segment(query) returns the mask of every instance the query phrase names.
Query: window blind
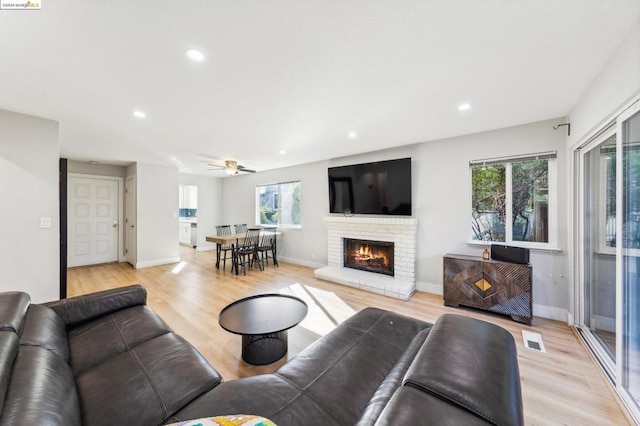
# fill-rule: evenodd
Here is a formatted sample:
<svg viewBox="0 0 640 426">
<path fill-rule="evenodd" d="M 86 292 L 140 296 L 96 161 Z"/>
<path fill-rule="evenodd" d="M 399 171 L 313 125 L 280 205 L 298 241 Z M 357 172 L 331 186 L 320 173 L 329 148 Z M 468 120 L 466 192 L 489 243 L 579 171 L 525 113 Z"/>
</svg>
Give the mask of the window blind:
<svg viewBox="0 0 640 426">
<path fill-rule="evenodd" d="M 498 164 L 508 163 L 529 161 L 549 159 L 553 159 L 557 158 L 557 151 L 551 151 L 545 152 L 532 154 L 528 154 L 516 156 L 512 156 L 495 158 L 475 160 L 470 161 L 469 164 L 471 166 L 484 166 Z"/>
</svg>

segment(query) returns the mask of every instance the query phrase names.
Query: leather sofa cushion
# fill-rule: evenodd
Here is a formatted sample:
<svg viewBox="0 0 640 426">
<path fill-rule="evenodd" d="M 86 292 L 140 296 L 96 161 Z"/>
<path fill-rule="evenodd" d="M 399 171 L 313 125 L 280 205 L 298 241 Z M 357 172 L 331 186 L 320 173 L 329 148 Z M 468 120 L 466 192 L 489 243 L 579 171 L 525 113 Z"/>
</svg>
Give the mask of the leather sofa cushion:
<svg viewBox="0 0 640 426">
<path fill-rule="evenodd" d="M 401 386 L 407 371 L 416 355 L 422 346 L 432 327 L 428 327 L 416 335 L 413 340 L 379 386 L 359 418 L 357 425 L 366 426 L 374 424 L 397 389 Z"/>
<path fill-rule="evenodd" d="M 12 331 L 0 331 L 0 414 L 2 411 L 4 406 L 5 398 L 11 377 L 13 364 L 18 351 L 18 336 Z"/>
<path fill-rule="evenodd" d="M 71 426 L 80 424 L 80 411 L 76 389 L 72 372 L 65 360 L 53 352 L 38 346 L 21 346 L 14 362 L 11 379 L 0 421 L 1 425 L 58 425 Z"/>
<path fill-rule="evenodd" d="M 23 330 L 20 336 L 20 344 L 27 346 L 40 346 L 55 353 L 67 362 L 69 359 L 69 347 L 67 337 L 66 326 L 60 317 L 52 310 L 41 305 L 35 305 L 33 304 L 29 306 Z"/>
<path fill-rule="evenodd" d="M 312 398 L 300 393 L 299 389 L 287 380 L 275 374 L 265 374 L 238 379 L 223 383 L 195 400 L 173 416 L 172 421 L 185 421 L 191 419 L 210 416 L 217 416 L 241 413 L 259 415 L 268 418 L 279 425 L 313 424 L 332 425 L 340 425 L 337 421 L 325 412 Z"/>
<path fill-rule="evenodd" d="M 340 424 L 354 424 L 358 419 L 376 391 L 418 333 L 431 325 L 426 322 L 373 308 L 366 308 L 343 323 L 339 328 L 321 338 L 275 372 L 300 387 L 302 393 L 319 402 L 323 409 Z"/>
<path fill-rule="evenodd" d="M 72 329 L 68 335 L 70 351 L 70 363 L 76 376 L 80 375 L 93 367 L 146 341 L 167 333 L 171 331 L 164 321 L 147 306 L 141 305 L 119 311 Z"/>
<path fill-rule="evenodd" d="M 146 305 L 146 290 L 143 286 L 138 284 L 125 287 L 106 290 L 76 297 L 49 302 L 44 305 L 53 309 L 63 320 L 70 327 L 74 327 L 82 324 L 133 306 L 142 305 Z"/>
<path fill-rule="evenodd" d="M 498 425 L 523 425 L 520 382 L 515 341 L 509 332 L 498 326 L 472 318 L 451 314 L 446 314 L 439 317 L 405 377 L 405 383 L 441 399 L 449 404 L 471 412 L 491 423 Z"/>
<path fill-rule="evenodd" d="M 416 388 L 411 386 L 403 386 L 393 396 L 375 425 L 380 426 L 415 425 L 421 425 L 425 424 L 443 426 L 484 426 L 493 424 L 486 421 L 465 410 Z"/>
<path fill-rule="evenodd" d="M 8 292 L 0 294 L 0 330 L 10 330 L 18 334 L 21 333 L 24 322 L 24 316 L 30 304 L 30 298 L 28 294 L 21 292 Z"/>
<path fill-rule="evenodd" d="M 128 350 L 110 358 L 77 376 L 76 380 L 82 413 L 82 425 L 145 424 L 159 424 L 196 397 L 218 385 L 222 380 L 219 375 L 194 348 L 180 337 L 171 332 L 148 340 Z"/>
<path fill-rule="evenodd" d="M 353 425 L 374 394 L 379 397 L 378 402 L 386 399 L 399 386 L 410 361 L 426 336 L 421 336 L 413 349 L 405 351 L 421 331 L 430 328 L 429 323 L 373 308 L 367 308 L 348 319 L 337 328 L 291 359 L 273 374 L 238 379 L 224 383 L 192 402 L 176 414 L 173 421 L 179 421 L 210 416 L 241 413 L 261 415 L 283 425 L 311 424 L 334 425 Z M 396 373 L 392 373 L 395 364 L 406 355 L 406 359 Z M 385 382 L 390 389 L 376 393 L 381 382 Z M 371 416 L 376 417 L 381 408 L 371 407 Z"/>
</svg>

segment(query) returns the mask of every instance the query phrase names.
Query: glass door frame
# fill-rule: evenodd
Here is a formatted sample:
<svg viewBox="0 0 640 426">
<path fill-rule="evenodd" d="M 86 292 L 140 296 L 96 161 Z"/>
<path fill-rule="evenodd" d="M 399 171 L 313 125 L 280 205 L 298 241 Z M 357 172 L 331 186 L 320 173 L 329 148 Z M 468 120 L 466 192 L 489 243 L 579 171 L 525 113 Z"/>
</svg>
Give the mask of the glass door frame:
<svg viewBox="0 0 640 426">
<path fill-rule="evenodd" d="M 575 325 L 588 346 L 613 384 L 616 382 L 617 372 L 616 361 L 619 357 L 617 343 L 616 347 L 616 356 L 614 360 L 603 346 L 600 340 L 586 324 L 591 324 L 591 319 L 587 317 L 587 313 L 591 311 L 585 305 L 587 291 L 584 284 L 585 280 L 585 249 L 584 232 L 586 223 L 585 206 L 584 207 L 586 186 L 585 179 L 585 157 L 597 149 L 606 140 L 615 134 L 618 145 L 617 124 L 613 121 L 605 125 L 602 130 L 575 150 L 577 164 L 576 207 L 578 213 L 576 217 L 575 234 L 577 238 L 577 267 L 575 271 L 576 284 L 576 310 Z M 617 304 L 619 300 L 618 287 L 616 282 L 616 316 L 618 312 Z M 618 274 L 617 255 L 616 256 L 616 274 Z M 600 246 L 600 240 L 592 243 Z M 619 327 L 616 323 L 616 333 Z M 616 186 L 616 191 L 620 190 Z"/>
<path fill-rule="evenodd" d="M 636 401 L 624 386 L 625 381 L 624 370 L 627 361 L 624 354 L 625 324 L 625 299 L 624 295 L 625 283 L 623 256 L 624 244 L 620 243 L 616 245 L 616 332 L 617 336 L 616 341 L 616 377 L 615 388 L 622 401 L 636 421 L 640 423 L 640 401 Z M 618 218 L 616 226 L 616 233 L 620 242 L 623 237 L 623 202 L 623 188 L 624 182 L 623 155 L 617 155 L 616 200 L 617 198 L 616 214 Z M 640 113 L 640 101 L 639 99 L 618 115 L 616 119 L 616 130 L 617 138 L 616 149 L 618 153 L 623 154 L 623 139 L 624 131 L 623 124 L 633 116 Z"/>
<path fill-rule="evenodd" d="M 583 143 L 573 148 L 574 169 L 573 174 L 574 202 L 573 206 L 574 218 L 572 229 L 574 245 L 573 260 L 574 258 L 573 271 L 574 283 L 573 287 L 574 326 L 607 375 L 622 403 L 636 422 L 640 423 L 640 401 L 636 401 L 624 387 L 624 369 L 625 363 L 623 347 L 625 324 L 623 252 L 622 236 L 623 224 L 623 187 L 624 183 L 623 168 L 623 124 L 634 115 L 640 112 L 640 96 L 637 96 L 615 114 Z M 588 311 L 585 305 L 585 243 L 583 238 L 585 222 L 585 155 L 614 133 L 616 137 L 616 230 L 617 240 L 615 253 L 616 289 L 616 340 L 615 361 L 606 351 L 599 340 L 586 325 L 586 315 Z"/>
</svg>

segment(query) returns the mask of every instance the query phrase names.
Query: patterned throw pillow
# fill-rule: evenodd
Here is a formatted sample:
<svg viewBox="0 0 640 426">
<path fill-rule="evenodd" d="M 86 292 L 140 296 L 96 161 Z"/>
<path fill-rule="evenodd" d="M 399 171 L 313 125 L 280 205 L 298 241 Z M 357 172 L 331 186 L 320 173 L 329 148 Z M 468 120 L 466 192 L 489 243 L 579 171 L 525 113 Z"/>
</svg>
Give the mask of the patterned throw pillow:
<svg viewBox="0 0 640 426">
<path fill-rule="evenodd" d="M 276 426 L 276 424 L 268 419 L 260 416 L 252 415 L 236 414 L 234 415 L 218 416 L 214 417 L 204 418 L 175 423 L 166 426 Z"/>
</svg>

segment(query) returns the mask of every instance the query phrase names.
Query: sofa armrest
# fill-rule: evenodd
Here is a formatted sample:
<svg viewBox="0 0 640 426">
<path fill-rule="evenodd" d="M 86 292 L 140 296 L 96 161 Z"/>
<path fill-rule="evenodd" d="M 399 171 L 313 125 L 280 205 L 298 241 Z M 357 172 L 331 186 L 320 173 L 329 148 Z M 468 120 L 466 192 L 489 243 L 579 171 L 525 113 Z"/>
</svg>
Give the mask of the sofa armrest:
<svg viewBox="0 0 640 426">
<path fill-rule="evenodd" d="M 73 327 L 95 319 L 133 306 L 146 305 L 146 300 L 147 294 L 146 289 L 141 285 L 137 284 L 130 286 L 102 291 L 46 303 L 44 305 L 54 310 L 63 320 L 68 327 Z"/>
<path fill-rule="evenodd" d="M 30 298 L 28 294 L 21 292 L 7 292 L 0 294 L 0 330 L 12 331 L 20 336 L 23 326 L 24 326 L 25 316 L 30 304 Z"/>
<path fill-rule="evenodd" d="M 466 410 L 492 424 L 499 425 L 524 425 L 520 380 L 515 341 L 508 331 L 498 326 L 482 321 L 458 315 L 444 314 L 436 321 L 423 346 L 406 374 L 404 385 L 413 387 L 447 402 L 453 406 Z"/>
</svg>

